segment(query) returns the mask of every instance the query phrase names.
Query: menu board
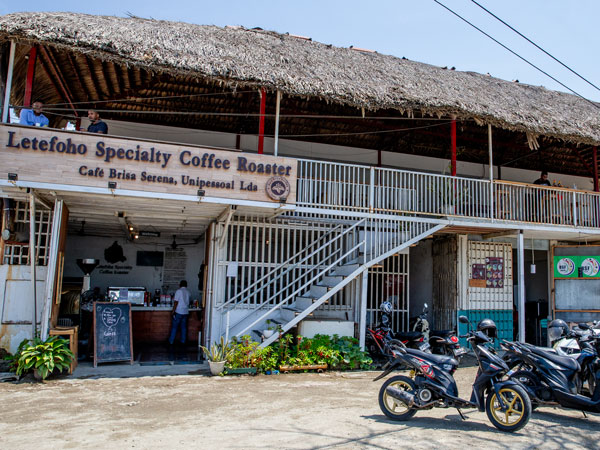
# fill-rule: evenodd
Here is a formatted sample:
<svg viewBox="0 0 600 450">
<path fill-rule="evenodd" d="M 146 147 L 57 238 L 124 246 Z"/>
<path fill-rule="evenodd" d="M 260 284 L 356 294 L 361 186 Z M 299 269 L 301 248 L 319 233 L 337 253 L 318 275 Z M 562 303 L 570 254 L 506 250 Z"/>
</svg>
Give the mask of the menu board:
<svg viewBox="0 0 600 450">
<path fill-rule="evenodd" d="M 485 275 L 486 283 L 486 288 L 504 288 L 504 257 L 486 257 L 485 261 L 486 277 Z"/>
<path fill-rule="evenodd" d="M 129 361 L 133 363 L 132 333 L 131 326 L 131 304 L 121 302 L 95 302 L 93 309 L 94 354 L 94 367 L 96 367 L 98 362 Z"/>
<path fill-rule="evenodd" d="M 165 292 L 174 291 L 179 288 L 180 281 L 186 279 L 186 274 L 187 256 L 185 250 L 180 248 L 174 249 L 166 249 L 165 253 L 163 269 L 163 289 Z"/>
</svg>

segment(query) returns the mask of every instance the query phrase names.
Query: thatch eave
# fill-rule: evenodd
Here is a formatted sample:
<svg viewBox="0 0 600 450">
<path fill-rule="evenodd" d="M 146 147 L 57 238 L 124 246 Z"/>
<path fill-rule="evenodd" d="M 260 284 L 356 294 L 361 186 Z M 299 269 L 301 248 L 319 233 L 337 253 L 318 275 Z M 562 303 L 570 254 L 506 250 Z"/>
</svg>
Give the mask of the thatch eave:
<svg viewBox="0 0 600 450">
<path fill-rule="evenodd" d="M 600 143 L 600 110 L 584 100 L 572 95 L 525 84 L 509 82 L 473 72 L 453 71 L 392 56 L 346 49 L 268 31 L 229 27 L 224 28 L 136 18 L 123 18 L 67 13 L 18 13 L 0 17 L 0 41 L 12 39 L 25 44 L 40 44 L 87 55 L 93 58 L 130 67 L 142 68 L 151 73 L 191 77 L 238 88 L 263 87 L 270 91 L 280 90 L 285 94 L 299 98 L 314 98 L 371 111 L 386 109 L 413 111 L 439 116 L 453 116 L 461 120 L 473 120 L 512 131 L 526 132 L 555 138 L 570 143 L 596 145 Z"/>
</svg>

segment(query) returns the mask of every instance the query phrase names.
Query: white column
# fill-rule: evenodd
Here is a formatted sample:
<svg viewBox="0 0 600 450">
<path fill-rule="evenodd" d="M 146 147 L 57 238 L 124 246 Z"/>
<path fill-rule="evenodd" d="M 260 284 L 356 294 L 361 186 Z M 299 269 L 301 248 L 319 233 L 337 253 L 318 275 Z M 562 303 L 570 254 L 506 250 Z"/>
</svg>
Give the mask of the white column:
<svg viewBox="0 0 600 450">
<path fill-rule="evenodd" d="M 493 221 L 495 215 L 494 212 L 494 201 L 493 170 L 493 157 L 492 134 L 492 128 L 491 124 L 488 124 L 488 140 L 489 162 L 489 174 L 490 188 L 489 186 L 490 194 L 490 217 Z"/>
<path fill-rule="evenodd" d="M 518 269 L 517 273 L 518 285 L 518 326 L 519 342 L 525 342 L 525 291 L 524 252 L 524 238 L 523 231 L 519 230 L 517 246 L 517 251 Z"/>
<path fill-rule="evenodd" d="M 42 314 L 42 318 L 40 334 L 42 339 L 46 339 L 48 336 L 50 325 L 51 314 L 57 277 L 56 275 L 60 268 L 60 262 L 58 249 L 60 241 L 60 235 L 62 223 L 63 200 L 56 200 L 54 207 L 51 234 L 50 251 L 48 263 L 48 268 L 46 278 L 46 284 Z M 59 285 L 56 289 L 60 289 Z M 60 273 L 58 278 L 61 278 Z"/>
<path fill-rule="evenodd" d="M 280 109 L 281 93 L 282 92 L 278 90 L 276 96 L 276 113 L 275 122 L 274 145 L 274 156 L 278 156 L 278 151 L 279 131 Z"/>
<path fill-rule="evenodd" d="M 366 330 L 367 301 L 368 287 L 368 268 L 362 273 L 361 284 L 360 309 L 359 330 L 359 345 L 361 349 L 365 350 Z"/>
<path fill-rule="evenodd" d="M 11 41 L 10 48 L 8 68 L 7 75 L 7 79 L 5 91 L 4 102 L 2 114 L 2 123 L 8 123 L 8 116 L 10 100 L 10 95 L 12 88 L 13 70 L 14 64 L 14 60 L 16 45 L 14 41 Z"/>
<path fill-rule="evenodd" d="M 35 241 L 36 239 L 35 206 L 35 197 L 32 191 L 29 196 L 30 204 L 30 228 L 29 251 L 31 274 L 31 282 L 33 298 L 32 334 L 32 339 L 36 338 L 37 324 L 37 305 L 36 272 L 36 260 L 37 258 Z"/>
</svg>

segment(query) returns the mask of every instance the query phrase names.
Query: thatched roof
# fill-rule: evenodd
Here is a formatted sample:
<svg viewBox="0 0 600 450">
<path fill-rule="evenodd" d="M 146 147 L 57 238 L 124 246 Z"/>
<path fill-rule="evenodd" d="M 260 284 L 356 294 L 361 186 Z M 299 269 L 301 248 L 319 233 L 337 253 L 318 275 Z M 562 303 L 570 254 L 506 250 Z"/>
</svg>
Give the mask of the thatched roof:
<svg viewBox="0 0 600 450">
<path fill-rule="evenodd" d="M 296 96 L 315 97 L 331 102 L 370 110 L 391 109 L 443 116 L 455 115 L 460 119 L 475 119 L 506 129 L 548 136 L 575 143 L 600 144 L 600 110 L 584 100 L 572 95 L 534 86 L 510 82 L 471 72 L 453 71 L 392 56 L 337 47 L 274 32 L 233 27 L 224 28 L 136 18 L 121 18 L 68 13 L 17 13 L 0 17 L 0 40 L 14 39 L 65 49 L 115 63 L 138 67 L 156 73 L 191 76 L 218 81 L 237 86 L 262 86 Z"/>
</svg>

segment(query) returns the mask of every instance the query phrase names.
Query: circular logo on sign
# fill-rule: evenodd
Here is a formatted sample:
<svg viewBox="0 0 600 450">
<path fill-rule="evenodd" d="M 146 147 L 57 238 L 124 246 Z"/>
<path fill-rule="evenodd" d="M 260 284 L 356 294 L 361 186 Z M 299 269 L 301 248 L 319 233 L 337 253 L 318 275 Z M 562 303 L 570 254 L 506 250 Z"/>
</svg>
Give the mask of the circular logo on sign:
<svg viewBox="0 0 600 450">
<path fill-rule="evenodd" d="M 287 198 L 290 192 L 290 185 L 287 179 L 282 177 L 276 176 L 269 179 L 266 184 L 266 191 L 269 197 L 274 200 L 282 200 Z"/>
<path fill-rule="evenodd" d="M 600 265 L 596 259 L 592 258 L 587 258 L 583 261 L 582 265 L 583 271 L 586 276 L 594 277 L 595 276 L 599 273 L 600 269 Z"/>
<path fill-rule="evenodd" d="M 574 272 L 575 266 L 574 261 L 569 258 L 563 258 L 558 261 L 557 268 L 557 270 L 560 274 L 564 276 L 568 276 L 572 274 Z"/>
</svg>

